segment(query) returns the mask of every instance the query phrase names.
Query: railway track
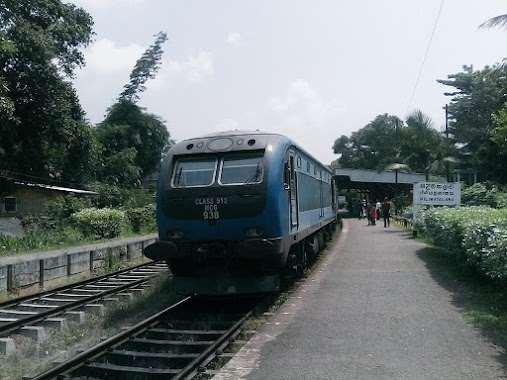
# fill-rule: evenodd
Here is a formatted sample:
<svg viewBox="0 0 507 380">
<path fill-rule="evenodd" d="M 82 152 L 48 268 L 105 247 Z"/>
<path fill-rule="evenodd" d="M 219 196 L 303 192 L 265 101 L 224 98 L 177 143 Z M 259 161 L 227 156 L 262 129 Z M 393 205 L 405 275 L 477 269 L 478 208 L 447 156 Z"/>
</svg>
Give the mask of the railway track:
<svg viewBox="0 0 507 380">
<path fill-rule="evenodd" d="M 188 297 L 141 322 L 102 342 L 98 345 L 47 371 L 30 379 L 35 380 L 66 379 L 125 379 L 144 380 L 167 379 L 175 380 L 190 379 L 198 374 L 202 379 L 211 377 L 216 372 L 212 369 L 227 356 L 224 352 L 238 334 L 245 321 L 258 309 L 263 305 L 266 298 L 249 298 L 224 301 Z"/>
<path fill-rule="evenodd" d="M 167 271 L 167 267 L 165 263 L 152 262 L 127 269 L 111 273 L 55 289 L 16 299 L 0 304 L 0 337 L 7 337 L 27 327 L 46 325 L 55 325 L 63 319 L 79 316 L 76 312 L 87 308 L 100 308 L 102 304 L 109 302 L 116 302 L 123 298 L 130 298 L 133 291 L 139 291 L 146 287 L 149 280 L 154 276 Z"/>
</svg>

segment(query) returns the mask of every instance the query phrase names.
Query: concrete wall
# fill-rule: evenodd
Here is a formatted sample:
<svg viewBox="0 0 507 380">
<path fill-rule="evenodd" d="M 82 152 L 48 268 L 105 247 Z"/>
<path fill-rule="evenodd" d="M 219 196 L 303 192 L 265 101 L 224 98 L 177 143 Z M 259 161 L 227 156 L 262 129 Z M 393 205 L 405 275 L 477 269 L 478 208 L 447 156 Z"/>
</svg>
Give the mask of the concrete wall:
<svg viewBox="0 0 507 380">
<path fill-rule="evenodd" d="M 150 235 L 145 237 L 125 239 L 112 242 L 48 252 L 30 254 L 5 258 L 0 261 L 0 291 L 9 291 L 38 284 L 43 289 L 45 282 L 56 279 L 90 271 L 108 266 L 109 261 L 114 260 L 128 261 L 142 256 L 145 247 L 157 240 L 157 235 Z"/>
</svg>

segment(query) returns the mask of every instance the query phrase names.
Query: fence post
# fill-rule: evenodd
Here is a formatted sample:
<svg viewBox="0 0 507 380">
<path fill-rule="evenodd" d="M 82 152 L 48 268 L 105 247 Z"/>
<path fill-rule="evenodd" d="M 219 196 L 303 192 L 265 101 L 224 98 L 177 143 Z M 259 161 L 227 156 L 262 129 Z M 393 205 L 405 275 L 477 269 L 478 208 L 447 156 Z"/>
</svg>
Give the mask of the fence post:
<svg viewBox="0 0 507 380">
<path fill-rule="evenodd" d="M 39 262 L 39 286 L 40 288 L 44 288 L 44 273 L 45 269 L 44 264 L 44 259 L 40 259 Z"/>
<path fill-rule="evenodd" d="M 91 250 L 93 251 L 90 251 L 89 262 L 89 271 L 92 272 L 93 270 L 93 260 L 95 251 Z"/>
<path fill-rule="evenodd" d="M 8 264 L 7 267 L 7 291 L 12 291 L 13 289 L 13 266 L 12 264 Z"/>
<path fill-rule="evenodd" d="M 71 270 L 71 254 L 67 254 L 67 277 L 71 276 L 72 271 Z"/>
</svg>

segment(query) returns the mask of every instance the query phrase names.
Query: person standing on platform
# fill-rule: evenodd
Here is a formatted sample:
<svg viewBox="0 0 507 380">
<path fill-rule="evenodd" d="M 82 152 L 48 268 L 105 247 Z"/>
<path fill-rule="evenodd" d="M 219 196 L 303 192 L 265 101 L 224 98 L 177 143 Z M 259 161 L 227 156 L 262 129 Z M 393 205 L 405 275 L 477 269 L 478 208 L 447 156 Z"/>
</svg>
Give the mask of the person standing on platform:
<svg viewBox="0 0 507 380">
<path fill-rule="evenodd" d="M 380 220 L 381 208 L 382 208 L 382 204 L 377 198 L 375 207 L 376 209 L 376 219 L 377 221 Z"/>
<path fill-rule="evenodd" d="M 375 205 L 374 206 L 373 201 L 370 205 L 369 215 L 369 219 L 371 223 L 371 225 L 376 225 L 377 213 Z"/>
<path fill-rule="evenodd" d="M 382 206 L 382 211 L 384 222 L 384 227 L 389 227 L 390 225 L 390 209 L 391 205 L 387 197 L 385 197 Z"/>
</svg>

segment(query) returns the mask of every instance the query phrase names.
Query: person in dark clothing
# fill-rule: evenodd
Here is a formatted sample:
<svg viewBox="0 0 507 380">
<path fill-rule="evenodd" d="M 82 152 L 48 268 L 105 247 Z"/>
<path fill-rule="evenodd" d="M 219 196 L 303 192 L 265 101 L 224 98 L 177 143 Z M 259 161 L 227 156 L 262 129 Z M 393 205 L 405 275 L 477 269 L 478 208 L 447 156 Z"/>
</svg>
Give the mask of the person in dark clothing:
<svg viewBox="0 0 507 380">
<path fill-rule="evenodd" d="M 388 198 L 384 198 L 384 201 L 382 205 L 382 211 L 384 222 L 384 227 L 389 227 L 390 223 L 390 208 L 391 206 L 389 201 Z"/>
</svg>

